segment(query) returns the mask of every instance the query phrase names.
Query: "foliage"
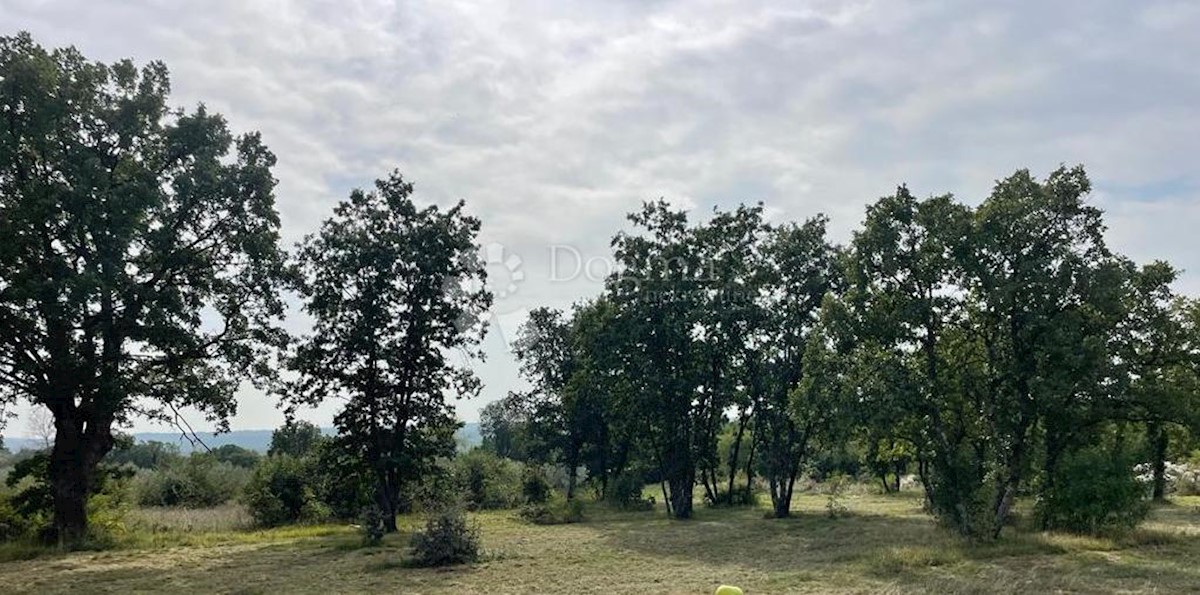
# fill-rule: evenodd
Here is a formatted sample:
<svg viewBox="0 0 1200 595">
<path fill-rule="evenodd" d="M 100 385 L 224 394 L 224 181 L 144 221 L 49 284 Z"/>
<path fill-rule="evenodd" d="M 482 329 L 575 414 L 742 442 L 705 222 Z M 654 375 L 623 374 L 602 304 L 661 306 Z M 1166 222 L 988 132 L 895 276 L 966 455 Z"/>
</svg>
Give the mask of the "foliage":
<svg viewBox="0 0 1200 595">
<path fill-rule="evenodd" d="M 522 490 L 523 502 L 526 504 L 538 504 L 545 503 L 552 496 L 553 491 L 544 471 L 541 466 L 531 465 L 526 465 L 522 473 Z"/>
<path fill-rule="evenodd" d="M 50 462 L 56 527 L 62 540 L 77 541 L 86 534 L 86 502 L 101 461 L 115 444 L 113 425 L 138 415 L 169 423 L 181 407 L 196 410 L 221 428 L 234 410 L 236 390 L 247 380 L 270 380 L 276 368 L 264 364 L 286 338 L 278 326 L 284 309 L 278 290 L 285 272 L 283 253 L 277 248 L 279 220 L 274 203 L 273 156 L 256 132 L 234 137 L 223 118 L 201 106 L 189 112 L 167 107 L 169 84 L 166 66 L 156 61 L 139 68 L 127 59 L 110 65 L 89 61 L 73 48 L 48 51 L 23 34 L 0 38 L 0 110 L 7 115 L 0 139 L 0 279 L 0 407 L 22 399 L 53 414 L 56 430 Z"/>
<path fill-rule="evenodd" d="M 1149 512 L 1148 483 L 1141 480 L 1134 470 L 1135 457 L 1118 446 L 1093 446 L 1068 454 L 1057 468 L 1051 487 L 1041 492 L 1036 507 L 1036 513 L 1046 528 L 1093 534 L 1131 529 L 1144 519 Z"/>
<path fill-rule="evenodd" d="M 226 502 L 240 494 L 248 482 L 250 470 L 220 460 L 212 454 L 194 453 L 188 457 L 169 461 L 152 470 L 139 473 L 136 477 L 134 487 L 137 503 L 144 506 L 176 506 L 198 508 L 218 505 Z"/>
<path fill-rule="evenodd" d="M 284 425 L 273 431 L 268 451 L 268 456 L 283 455 L 299 458 L 307 456 L 315 452 L 325 441 L 320 429 L 316 425 L 306 421 L 289 419 Z"/>
<path fill-rule="evenodd" d="M 480 222 L 465 213 L 462 201 L 447 210 L 434 206 L 419 208 L 411 198 L 413 187 L 395 171 L 388 178 L 376 181 L 374 191 L 353 190 L 348 200 L 340 202 L 315 235 L 307 236 L 298 249 L 299 288 L 306 313 L 314 319 L 312 333 L 302 337 L 287 363 L 296 376 L 285 396 L 293 406 L 318 404 L 331 395 L 345 395 L 349 399 L 334 419 L 341 447 L 373 477 L 376 503 L 383 510 L 388 531 L 396 531 L 394 519 L 405 480 L 428 475 L 438 457 L 453 454 L 456 423 L 447 396 L 473 396 L 480 384 L 469 368 L 456 364 L 457 354 L 476 355 L 486 327 L 482 315 L 491 303 L 491 295 L 481 284 L 486 274 L 475 244 Z"/>
<path fill-rule="evenodd" d="M 54 501 L 49 476 L 49 455 L 43 451 L 18 460 L 5 479 L 5 489 L 0 489 L 0 541 L 16 541 L 23 540 L 47 543 L 55 541 L 56 535 L 53 524 L 53 509 Z M 121 467 L 102 466 L 88 500 L 88 511 L 97 521 L 89 527 L 85 545 L 102 546 L 125 529 L 124 520 L 129 504 L 127 500 L 129 472 Z M 70 545 L 84 545 L 83 541 Z"/>
<path fill-rule="evenodd" d="M 455 481 L 463 497 L 463 502 L 469 510 L 512 508 L 520 505 L 525 498 L 522 466 L 517 462 L 501 458 L 482 448 L 476 448 L 455 458 L 452 464 Z"/>
<path fill-rule="evenodd" d="M 429 516 L 423 530 L 415 532 L 411 539 L 414 565 L 425 567 L 436 567 L 474 562 L 480 557 L 481 551 L 479 532 L 478 527 L 469 523 L 464 512 L 460 509 L 450 507 L 439 511 Z"/>
<path fill-rule="evenodd" d="M 825 508 L 826 514 L 829 518 L 838 518 L 846 516 L 849 512 L 844 500 L 846 492 L 852 481 L 850 478 L 842 474 L 838 474 L 827 478 L 823 485 L 825 493 L 827 497 Z"/>
<path fill-rule="evenodd" d="M 520 518 L 531 523 L 541 525 L 549 525 L 568 524 L 582 522 L 584 518 L 584 506 L 583 501 L 577 498 L 567 499 L 559 497 L 543 503 L 534 503 L 523 505 L 519 511 Z"/>
<path fill-rule="evenodd" d="M 128 443 L 117 446 L 104 459 L 106 463 L 117 465 L 129 464 L 142 469 L 153 469 L 177 460 L 181 458 L 178 445 L 156 441 L 141 442 L 134 444 L 131 438 Z"/>
<path fill-rule="evenodd" d="M 654 501 L 644 497 L 643 492 L 645 485 L 644 475 L 634 470 L 626 470 L 612 479 L 605 494 L 606 500 L 625 510 L 653 510 Z"/>
<path fill-rule="evenodd" d="M 261 457 L 257 452 L 234 444 L 226 444 L 212 450 L 210 454 L 217 462 L 226 463 L 234 467 L 245 469 L 251 469 L 255 467 Z"/>
<path fill-rule="evenodd" d="M 367 546 L 376 546 L 380 544 L 385 534 L 385 524 L 382 512 L 375 505 L 367 505 L 362 511 L 359 518 L 361 530 L 363 534 L 364 542 Z"/>
<path fill-rule="evenodd" d="M 282 455 L 264 458 L 254 471 L 244 490 L 243 499 L 252 518 L 260 526 L 271 527 L 298 522 L 318 522 L 327 519 L 331 513 L 327 505 L 320 501 L 314 489 L 313 470 L 311 460 Z"/>
</svg>

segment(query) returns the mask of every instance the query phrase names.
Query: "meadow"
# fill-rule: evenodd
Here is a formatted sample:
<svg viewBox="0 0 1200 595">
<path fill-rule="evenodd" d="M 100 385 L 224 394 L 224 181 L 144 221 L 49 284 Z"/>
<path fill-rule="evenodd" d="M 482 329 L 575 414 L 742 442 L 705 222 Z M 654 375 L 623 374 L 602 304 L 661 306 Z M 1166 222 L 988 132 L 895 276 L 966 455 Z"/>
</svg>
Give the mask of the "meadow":
<svg viewBox="0 0 1200 595">
<path fill-rule="evenodd" d="M 720 583 L 739 585 L 749 593 L 1017 593 L 1186 592 L 1200 587 L 1200 497 L 1182 497 L 1156 508 L 1147 522 L 1133 532 L 1107 537 L 1087 537 L 1027 530 L 1020 519 L 996 543 L 974 544 L 953 535 L 922 512 L 917 491 L 883 496 L 862 488 L 844 498 L 845 514 L 831 519 L 825 496 L 808 492 L 795 499 L 793 519 L 764 519 L 765 508 L 699 509 L 693 521 L 668 520 L 663 510 L 624 513 L 593 504 L 580 524 L 541 526 L 520 522 L 512 511 L 492 511 L 470 515 L 480 528 L 485 554 L 479 563 L 440 569 L 418 569 L 408 565 L 407 538 L 421 521 L 417 516 L 403 516 L 401 533 L 387 537 L 380 547 L 363 547 L 360 532 L 348 525 L 291 526 L 272 530 L 252 530 L 241 508 L 233 504 L 206 510 L 138 509 L 126 519 L 128 530 L 109 551 L 64 553 L 11 546 L 1 551 L 0 582 L 8 593 L 108 592 L 335 593 L 372 592 L 437 593 L 711 593 Z"/>
</svg>

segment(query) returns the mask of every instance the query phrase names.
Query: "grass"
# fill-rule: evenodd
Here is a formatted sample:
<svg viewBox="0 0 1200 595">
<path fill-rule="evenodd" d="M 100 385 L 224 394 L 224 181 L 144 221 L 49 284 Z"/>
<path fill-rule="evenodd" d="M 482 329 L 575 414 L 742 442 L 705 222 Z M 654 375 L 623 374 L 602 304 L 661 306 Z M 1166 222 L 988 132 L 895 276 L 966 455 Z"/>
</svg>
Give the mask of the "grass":
<svg viewBox="0 0 1200 595">
<path fill-rule="evenodd" d="M 1187 498 L 1156 508 L 1149 523 L 1129 534 L 1104 538 L 1012 530 L 996 544 L 969 544 L 941 529 L 919 510 L 917 493 L 888 496 L 854 492 L 845 498 L 848 517 L 830 520 L 825 514 L 826 496 L 808 493 L 797 497 L 792 520 L 763 519 L 763 509 L 698 509 L 694 521 L 668 521 L 661 510 L 629 514 L 592 506 L 584 523 L 541 527 L 519 522 L 511 510 L 473 515 L 481 526 L 486 559 L 473 565 L 441 570 L 407 568 L 406 542 L 420 519 L 404 517 L 401 534 L 387 537 L 381 547 L 361 548 L 359 535 L 351 527 L 330 525 L 258 531 L 244 529 L 239 511 L 230 508 L 204 512 L 140 511 L 117 550 L 50 555 L 0 564 L 0 585 L 12 593 L 192 591 L 236 593 L 307 592 L 515 593 L 594 592 L 711 593 L 719 583 L 740 585 L 749 593 L 786 592 L 896 593 L 1061 592 L 1178 592 L 1194 590 L 1200 578 L 1200 498 Z"/>
</svg>

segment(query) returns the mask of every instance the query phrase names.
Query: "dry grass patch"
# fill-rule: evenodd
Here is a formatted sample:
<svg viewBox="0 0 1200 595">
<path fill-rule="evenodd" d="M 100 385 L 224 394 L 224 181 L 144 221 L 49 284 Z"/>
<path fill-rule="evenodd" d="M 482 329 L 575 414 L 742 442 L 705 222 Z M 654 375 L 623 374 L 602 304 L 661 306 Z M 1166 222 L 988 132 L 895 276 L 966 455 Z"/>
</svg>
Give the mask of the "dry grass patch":
<svg viewBox="0 0 1200 595">
<path fill-rule="evenodd" d="M 788 592 L 838 593 L 1125 592 L 1185 592 L 1200 583 L 1200 543 L 1183 537 L 1200 529 L 1200 515 L 1186 504 L 1157 509 L 1147 527 L 1122 538 L 1101 539 L 1032 532 L 1009 532 L 998 544 L 971 545 L 938 527 L 920 511 L 918 495 L 881 496 L 862 493 L 846 497 L 849 518 L 826 519 L 824 496 L 806 494 L 797 499 L 794 519 L 764 520 L 762 509 L 698 510 L 696 519 L 685 522 L 667 520 L 662 512 L 625 513 L 592 506 L 583 524 L 536 526 L 517 521 L 513 512 L 491 512 L 475 515 L 482 528 L 484 560 L 476 564 L 446 569 L 406 568 L 408 537 L 421 519 L 404 518 L 400 535 L 388 536 L 379 548 L 360 548 L 361 538 L 349 527 L 325 526 L 253 531 L 219 528 L 206 534 L 199 519 L 177 519 L 193 532 L 165 531 L 161 543 L 130 543 L 121 551 L 59 555 L 0 565 L 0 581 L 9 592 L 141 592 L 307 593 L 332 592 L 481 593 L 705 593 L 722 583 L 738 584 L 751 593 Z"/>
</svg>

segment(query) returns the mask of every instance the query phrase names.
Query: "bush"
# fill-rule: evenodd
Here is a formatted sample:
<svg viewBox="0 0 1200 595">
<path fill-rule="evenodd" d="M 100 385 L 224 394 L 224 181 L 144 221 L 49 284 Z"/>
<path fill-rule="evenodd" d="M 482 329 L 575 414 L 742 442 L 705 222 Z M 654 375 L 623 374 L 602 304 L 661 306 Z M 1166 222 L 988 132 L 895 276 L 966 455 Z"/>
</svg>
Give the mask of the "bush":
<svg viewBox="0 0 1200 595">
<path fill-rule="evenodd" d="M 135 482 L 135 491 L 138 504 L 145 506 L 178 506 L 194 508 L 215 506 L 227 502 L 242 491 L 248 480 L 249 472 L 245 469 L 223 462 L 208 454 L 194 454 L 184 459 L 171 460 L 153 471 L 139 473 Z"/>
<path fill-rule="evenodd" d="M 376 546 L 380 544 L 385 533 L 385 516 L 376 505 L 371 505 L 364 508 L 360 516 L 360 525 L 365 544 L 369 546 Z"/>
<path fill-rule="evenodd" d="M 1043 528 L 1093 534 L 1114 530 L 1129 530 L 1144 519 L 1150 510 L 1146 499 L 1147 486 L 1135 476 L 1133 457 L 1122 451 L 1093 447 L 1067 455 L 1060 464 L 1054 476 L 1039 496 L 1036 508 L 1037 514 Z"/>
<path fill-rule="evenodd" d="M 297 522 L 319 522 L 330 517 L 330 508 L 317 497 L 313 487 L 313 473 L 307 460 L 284 455 L 264 458 L 255 470 L 244 491 L 243 499 L 251 516 L 257 525 L 270 527 Z"/>
<path fill-rule="evenodd" d="M 522 492 L 525 504 L 541 504 L 548 501 L 552 493 L 552 489 L 541 467 L 532 465 L 527 465 L 523 471 L 522 482 Z"/>
<path fill-rule="evenodd" d="M 519 512 L 519 516 L 524 520 L 534 524 L 545 525 L 566 524 L 582 522 L 584 509 L 582 501 L 578 499 L 568 500 L 564 498 L 541 504 L 529 504 L 522 507 Z"/>
<path fill-rule="evenodd" d="M 33 540 L 49 543 L 54 541 L 53 512 L 53 499 L 48 478 L 49 458 L 44 451 L 18 461 L 5 479 L 5 489 L 0 492 L 0 541 Z M 103 464 L 99 469 L 87 505 L 89 524 L 88 545 L 94 547 L 110 545 L 113 538 L 125 531 L 124 516 L 128 509 L 127 501 L 129 470 Z"/>
<path fill-rule="evenodd" d="M 844 475 L 838 474 L 828 478 L 824 485 L 824 491 L 827 497 L 826 508 L 827 516 L 834 519 L 846 516 L 850 513 L 845 503 L 845 496 L 851 482 L 850 478 Z"/>
<path fill-rule="evenodd" d="M 743 485 L 735 485 L 732 495 L 732 506 L 736 507 L 749 506 L 753 507 L 758 505 L 760 496 L 763 494 L 762 486 L 755 482 L 748 491 L 743 482 Z M 707 506 L 717 508 L 728 506 L 730 502 L 728 487 L 718 487 L 715 495 L 716 501 L 710 501 L 706 495 L 705 502 Z M 652 508 L 654 502 L 649 502 Z"/>
<path fill-rule="evenodd" d="M 468 522 L 462 510 L 455 508 L 448 508 L 431 515 L 427 520 L 424 530 L 414 533 L 411 542 L 415 565 L 425 567 L 434 567 L 473 562 L 478 560 L 481 551 L 478 528 Z"/>
<path fill-rule="evenodd" d="M 454 478 L 465 498 L 465 505 L 471 510 L 513 508 L 521 504 L 523 499 L 522 488 L 522 471 L 519 463 L 503 458 L 483 449 L 476 448 L 455 458 L 452 466 Z"/>
<path fill-rule="evenodd" d="M 621 474 L 613 478 L 609 483 L 607 490 L 606 499 L 613 504 L 624 510 L 652 510 L 655 503 L 652 499 L 643 498 L 644 483 L 642 474 L 630 471 Z"/>
</svg>

